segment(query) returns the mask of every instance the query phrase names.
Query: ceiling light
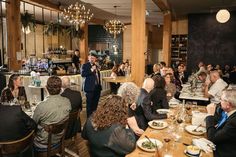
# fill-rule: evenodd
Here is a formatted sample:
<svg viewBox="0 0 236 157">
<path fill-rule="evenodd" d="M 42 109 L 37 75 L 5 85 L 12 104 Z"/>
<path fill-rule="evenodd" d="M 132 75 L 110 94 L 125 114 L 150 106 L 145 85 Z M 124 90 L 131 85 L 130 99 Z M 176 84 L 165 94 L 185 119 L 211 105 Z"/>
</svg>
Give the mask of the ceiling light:
<svg viewBox="0 0 236 157">
<path fill-rule="evenodd" d="M 220 23 L 226 23 L 230 18 L 230 14 L 228 10 L 226 9 L 221 9 L 217 12 L 216 16 L 216 20 Z"/>
<path fill-rule="evenodd" d="M 64 9 L 63 14 L 64 15 L 64 19 L 66 19 L 69 23 L 74 24 L 76 25 L 76 29 L 78 29 L 80 24 L 83 24 L 89 21 L 90 21 L 93 16 L 93 13 L 90 12 L 90 9 L 87 10 L 84 5 L 80 4 L 77 1 L 75 4 L 71 4 L 67 9 Z"/>
<path fill-rule="evenodd" d="M 116 37 L 116 36 L 122 32 L 123 32 L 126 27 L 125 28 L 124 22 L 123 24 L 120 20 L 116 19 L 112 19 L 114 20 L 110 20 L 106 22 L 104 26 L 105 30 L 114 36 L 115 39 Z M 114 6 L 115 10 L 115 13 L 117 17 L 116 10 L 117 6 Z"/>
</svg>

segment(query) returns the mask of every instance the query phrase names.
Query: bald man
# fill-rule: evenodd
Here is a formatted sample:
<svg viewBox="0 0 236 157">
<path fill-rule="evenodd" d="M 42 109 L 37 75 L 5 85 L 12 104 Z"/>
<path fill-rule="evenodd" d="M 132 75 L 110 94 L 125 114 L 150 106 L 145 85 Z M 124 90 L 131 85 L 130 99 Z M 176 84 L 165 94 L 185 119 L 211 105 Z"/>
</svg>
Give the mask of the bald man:
<svg viewBox="0 0 236 157">
<path fill-rule="evenodd" d="M 139 127 L 140 128 L 144 130 L 148 127 L 148 122 L 155 119 L 162 119 L 167 118 L 167 115 L 165 114 L 159 114 L 155 111 L 152 111 L 152 103 L 150 99 L 150 94 L 149 96 L 150 91 L 154 88 L 154 80 L 150 78 L 146 78 L 144 81 L 142 88 L 140 90 L 140 94 L 137 101 L 137 108 L 135 111 L 135 115 L 134 115 Z"/>
<path fill-rule="evenodd" d="M 220 78 L 220 75 L 218 71 L 216 70 L 210 72 L 210 80 L 206 80 L 205 84 L 204 95 L 205 97 L 210 98 L 211 103 L 215 103 L 216 104 L 220 103 L 220 98 L 222 94 L 222 91 L 229 85 L 224 81 L 222 81 L 224 80 Z M 212 85 L 209 88 L 209 86 L 211 83 Z"/>
<path fill-rule="evenodd" d="M 81 111 L 82 109 L 82 100 L 81 93 L 78 91 L 72 90 L 70 89 L 71 81 L 70 83 L 70 78 L 66 76 L 65 76 L 61 78 L 62 82 L 62 86 L 63 92 L 62 91 L 61 96 L 68 98 L 71 104 L 71 112 L 78 111 L 78 110 Z M 70 123 L 69 123 L 66 135 L 66 139 L 73 137 L 76 133 L 81 131 L 81 126 L 80 117 L 77 121 Z"/>
</svg>

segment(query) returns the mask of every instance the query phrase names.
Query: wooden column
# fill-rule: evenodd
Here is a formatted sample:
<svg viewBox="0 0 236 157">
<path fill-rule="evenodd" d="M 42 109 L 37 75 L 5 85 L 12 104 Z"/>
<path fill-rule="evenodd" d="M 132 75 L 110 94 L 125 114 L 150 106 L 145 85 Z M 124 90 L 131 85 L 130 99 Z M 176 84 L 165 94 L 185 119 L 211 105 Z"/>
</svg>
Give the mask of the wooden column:
<svg viewBox="0 0 236 157">
<path fill-rule="evenodd" d="M 167 66 L 170 66 L 171 60 L 171 40 L 172 28 L 171 13 L 169 12 L 167 13 L 165 13 L 164 16 L 163 34 L 163 57 L 165 63 L 166 61 Z"/>
<path fill-rule="evenodd" d="M 80 53 L 81 63 L 82 64 L 83 64 L 87 61 L 88 53 L 88 25 L 87 23 L 80 26 L 80 27 L 84 32 L 84 38 L 79 40 Z"/>
<path fill-rule="evenodd" d="M 6 12 L 7 30 L 7 48 L 8 58 L 9 56 L 8 62 L 9 70 L 13 70 L 15 71 L 21 69 L 21 60 L 19 61 L 18 62 L 16 52 L 21 52 L 21 31 L 20 12 L 20 0 L 11 0 L 10 3 L 6 3 Z"/>
<path fill-rule="evenodd" d="M 131 67 L 132 65 L 131 75 L 135 82 L 138 86 L 142 86 L 143 78 L 144 80 L 145 68 L 145 55 L 144 57 L 145 49 L 145 14 L 146 4 L 146 0 L 132 0 L 132 15 L 131 20 L 132 18 L 131 24 L 132 22 L 131 29 L 132 29 L 131 32 L 132 32 L 131 37 Z"/>
</svg>

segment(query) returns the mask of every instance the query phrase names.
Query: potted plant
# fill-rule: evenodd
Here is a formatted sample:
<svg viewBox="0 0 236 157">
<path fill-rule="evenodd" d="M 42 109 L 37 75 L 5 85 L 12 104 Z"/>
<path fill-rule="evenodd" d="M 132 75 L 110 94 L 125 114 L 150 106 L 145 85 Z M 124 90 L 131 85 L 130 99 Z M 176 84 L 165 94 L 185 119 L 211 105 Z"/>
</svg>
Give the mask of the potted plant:
<svg viewBox="0 0 236 157">
<path fill-rule="evenodd" d="M 74 38 L 83 39 L 84 35 L 84 31 L 79 28 L 79 26 L 77 29 L 75 25 L 71 25 L 71 26 L 67 28 L 66 32 L 72 37 L 72 40 Z"/>
<path fill-rule="evenodd" d="M 35 18 L 33 14 L 28 13 L 27 9 L 22 15 L 21 13 L 21 18 L 22 28 L 23 32 L 27 34 L 31 32 L 31 31 L 35 31 L 36 24 L 35 23 Z"/>
<path fill-rule="evenodd" d="M 63 33 L 63 29 L 62 25 L 58 22 L 56 23 L 50 22 L 50 23 L 44 26 L 44 34 L 49 36 L 54 35 L 56 35 L 58 33 Z"/>
</svg>

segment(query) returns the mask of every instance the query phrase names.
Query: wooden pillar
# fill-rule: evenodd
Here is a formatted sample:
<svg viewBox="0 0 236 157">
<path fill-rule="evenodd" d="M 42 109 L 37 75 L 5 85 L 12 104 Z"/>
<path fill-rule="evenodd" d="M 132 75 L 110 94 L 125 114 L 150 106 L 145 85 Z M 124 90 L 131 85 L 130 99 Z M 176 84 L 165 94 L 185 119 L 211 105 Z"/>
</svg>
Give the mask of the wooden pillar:
<svg viewBox="0 0 236 157">
<path fill-rule="evenodd" d="M 168 12 L 164 14 L 164 18 L 163 33 L 163 57 L 165 63 L 166 61 L 167 66 L 170 66 L 171 60 L 171 42 L 172 26 L 171 14 L 172 13 Z"/>
<path fill-rule="evenodd" d="M 87 61 L 88 53 L 88 24 L 86 23 L 80 26 L 80 27 L 84 32 L 84 38 L 79 40 L 80 53 L 81 63 L 82 64 L 83 64 Z"/>
<path fill-rule="evenodd" d="M 9 70 L 13 70 L 15 71 L 21 69 L 21 60 L 17 60 L 17 52 L 21 52 L 21 31 L 20 12 L 20 0 L 11 0 L 10 3 L 6 3 L 6 12 L 7 30 L 7 51 L 9 59 L 8 60 L 8 64 Z"/>
<path fill-rule="evenodd" d="M 131 20 L 132 18 L 131 24 L 132 22 L 131 29 L 132 34 L 131 37 L 131 67 L 132 65 L 131 75 L 135 82 L 138 86 L 142 86 L 143 78 L 144 80 L 145 68 L 145 55 L 144 57 L 145 49 L 145 14 L 146 4 L 146 0 L 132 0 L 132 15 Z"/>
</svg>

